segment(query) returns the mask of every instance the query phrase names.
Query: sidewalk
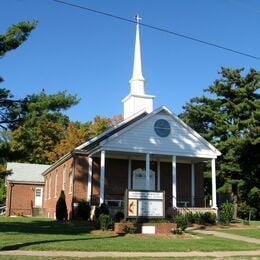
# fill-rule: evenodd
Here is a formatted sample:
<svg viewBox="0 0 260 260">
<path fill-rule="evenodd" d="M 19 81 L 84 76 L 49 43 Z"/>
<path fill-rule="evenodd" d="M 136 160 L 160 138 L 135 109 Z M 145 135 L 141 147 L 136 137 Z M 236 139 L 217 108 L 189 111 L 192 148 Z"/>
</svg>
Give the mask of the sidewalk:
<svg viewBox="0 0 260 260">
<path fill-rule="evenodd" d="M 242 241 L 250 243 L 253 243 L 260 244 L 260 239 L 252 238 L 238 235 L 226 233 L 218 231 L 209 230 L 205 229 L 206 230 L 200 229 L 193 229 L 191 228 L 187 230 L 189 230 L 196 233 L 207 235 L 213 235 L 217 237 L 225 238 L 230 239 Z"/>
<path fill-rule="evenodd" d="M 154 257 L 152 258 L 159 257 L 215 257 L 219 259 L 223 257 L 242 256 L 256 256 L 258 260 L 260 255 L 260 250 L 250 251 L 224 251 L 202 252 L 195 251 L 185 252 L 94 252 L 60 251 L 28 251 L 16 250 L 14 251 L 0 251 L 0 256 L 33 256 L 56 257 L 75 257 L 82 258 L 105 257 L 119 258 L 130 257 L 134 258 L 139 257 Z"/>
</svg>

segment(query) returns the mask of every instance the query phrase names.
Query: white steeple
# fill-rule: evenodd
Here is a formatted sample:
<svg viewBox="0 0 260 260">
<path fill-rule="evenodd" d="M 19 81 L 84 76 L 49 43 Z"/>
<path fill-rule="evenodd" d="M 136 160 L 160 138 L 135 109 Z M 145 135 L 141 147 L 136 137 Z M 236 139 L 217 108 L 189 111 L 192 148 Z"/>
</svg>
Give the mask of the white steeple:
<svg viewBox="0 0 260 260">
<path fill-rule="evenodd" d="M 134 18 L 136 18 L 136 31 L 135 48 L 134 57 L 133 74 L 131 80 L 129 81 L 131 89 L 130 90 L 130 94 L 122 100 L 122 101 L 124 105 L 124 119 L 134 115 L 142 110 L 146 111 L 149 113 L 153 111 L 153 100 L 154 96 L 148 95 L 145 94 L 145 88 L 144 90 L 145 80 L 142 73 L 141 50 L 140 44 L 140 40 L 139 25 L 141 19 L 138 15 Z"/>
<path fill-rule="evenodd" d="M 133 73 L 132 77 L 130 81 L 131 91 L 132 94 L 144 94 L 144 86 L 145 80 L 142 74 L 142 70 L 141 53 L 140 42 L 139 27 L 139 23 L 141 19 L 138 15 L 134 18 L 136 18 L 136 34 L 135 47 L 134 58 Z"/>
</svg>

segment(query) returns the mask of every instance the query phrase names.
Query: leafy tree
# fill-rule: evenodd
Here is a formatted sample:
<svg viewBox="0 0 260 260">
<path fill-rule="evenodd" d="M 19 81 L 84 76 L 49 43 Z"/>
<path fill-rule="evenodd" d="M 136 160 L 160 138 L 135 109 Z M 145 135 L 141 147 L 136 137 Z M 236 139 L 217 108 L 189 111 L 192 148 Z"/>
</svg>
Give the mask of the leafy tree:
<svg viewBox="0 0 260 260">
<path fill-rule="evenodd" d="M 204 90 L 210 94 L 191 99 L 184 107 L 184 111 L 180 116 L 183 120 L 202 135 L 206 139 L 213 144 L 221 151 L 222 155 L 217 161 L 217 183 L 218 187 L 224 187 L 228 183 L 237 186 L 240 200 L 252 204 L 247 198 L 247 194 L 252 194 L 253 199 L 259 193 L 260 181 L 259 165 L 260 151 L 260 127 L 259 123 L 260 115 L 259 89 L 260 83 L 260 72 L 252 68 L 245 76 L 241 75 L 244 69 L 234 69 L 222 68 L 220 72 L 221 78 L 216 80 L 210 87 Z M 260 211 L 260 207 L 258 204 L 258 215 Z"/>
<path fill-rule="evenodd" d="M 51 162 L 49 154 L 51 152 L 64 136 L 65 131 L 69 123 L 69 118 L 60 112 L 78 103 L 76 96 L 68 95 L 64 92 L 48 95 L 43 90 L 40 94 L 28 96 L 25 111 L 20 126 L 12 131 L 11 136 L 11 148 L 15 160 L 23 162 L 25 161 L 33 163 L 49 163 Z"/>
<path fill-rule="evenodd" d="M 78 122 L 70 122 L 63 135 L 63 138 L 59 141 L 51 152 L 49 152 L 49 161 L 55 161 L 68 152 L 72 150 L 77 146 L 83 143 L 97 135 L 116 124 L 122 121 L 122 116 L 118 115 L 111 118 L 108 118 L 97 116 L 94 118 L 93 122 L 80 123 Z"/>
<path fill-rule="evenodd" d="M 36 21 L 30 22 L 26 22 L 24 21 L 17 24 L 12 25 L 6 32 L 5 34 L 0 34 L 0 58 L 2 58 L 7 52 L 17 48 L 28 38 L 31 32 L 36 26 Z M 9 90 L 4 88 L 0 88 L 0 128 L 5 128 L 18 122 L 20 118 L 20 114 L 22 110 L 25 100 L 21 99 L 13 99 L 13 96 Z M 0 83 L 3 79 L 0 75 Z"/>
</svg>

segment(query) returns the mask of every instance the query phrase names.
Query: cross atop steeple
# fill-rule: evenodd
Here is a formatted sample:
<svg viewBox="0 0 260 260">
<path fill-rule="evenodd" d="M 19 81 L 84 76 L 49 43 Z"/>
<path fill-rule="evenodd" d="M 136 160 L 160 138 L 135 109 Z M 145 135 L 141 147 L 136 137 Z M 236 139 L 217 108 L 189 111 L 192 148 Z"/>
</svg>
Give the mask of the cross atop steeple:
<svg viewBox="0 0 260 260">
<path fill-rule="evenodd" d="M 140 23 L 140 19 L 141 20 L 143 19 L 137 14 L 135 17 L 136 22 L 139 24 Z"/>
</svg>

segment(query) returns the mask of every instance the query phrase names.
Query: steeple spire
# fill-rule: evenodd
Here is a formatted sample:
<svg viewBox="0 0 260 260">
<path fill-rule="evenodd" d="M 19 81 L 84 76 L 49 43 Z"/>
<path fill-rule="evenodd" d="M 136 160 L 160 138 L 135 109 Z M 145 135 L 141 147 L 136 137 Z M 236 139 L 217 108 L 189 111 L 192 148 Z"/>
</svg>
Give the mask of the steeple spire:
<svg viewBox="0 0 260 260">
<path fill-rule="evenodd" d="M 130 81 L 131 91 L 132 94 L 144 94 L 144 86 L 145 80 L 142 73 L 142 69 L 141 52 L 140 41 L 139 24 L 141 19 L 138 14 L 135 16 L 136 22 L 136 32 L 135 47 L 134 58 L 133 73 L 132 77 Z"/>
<path fill-rule="evenodd" d="M 145 80 L 142 73 L 141 50 L 140 44 L 139 25 L 141 19 L 138 15 L 135 17 L 136 21 L 136 31 L 135 48 L 134 57 L 133 74 L 131 80 L 129 81 L 131 89 L 129 94 L 122 100 L 124 108 L 124 119 L 132 117 L 141 111 L 145 111 L 149 113 L 153 111 L 153 102 L 154 96 L 145 94 L 145 88 L 144 90 Z"/>
</svg>

